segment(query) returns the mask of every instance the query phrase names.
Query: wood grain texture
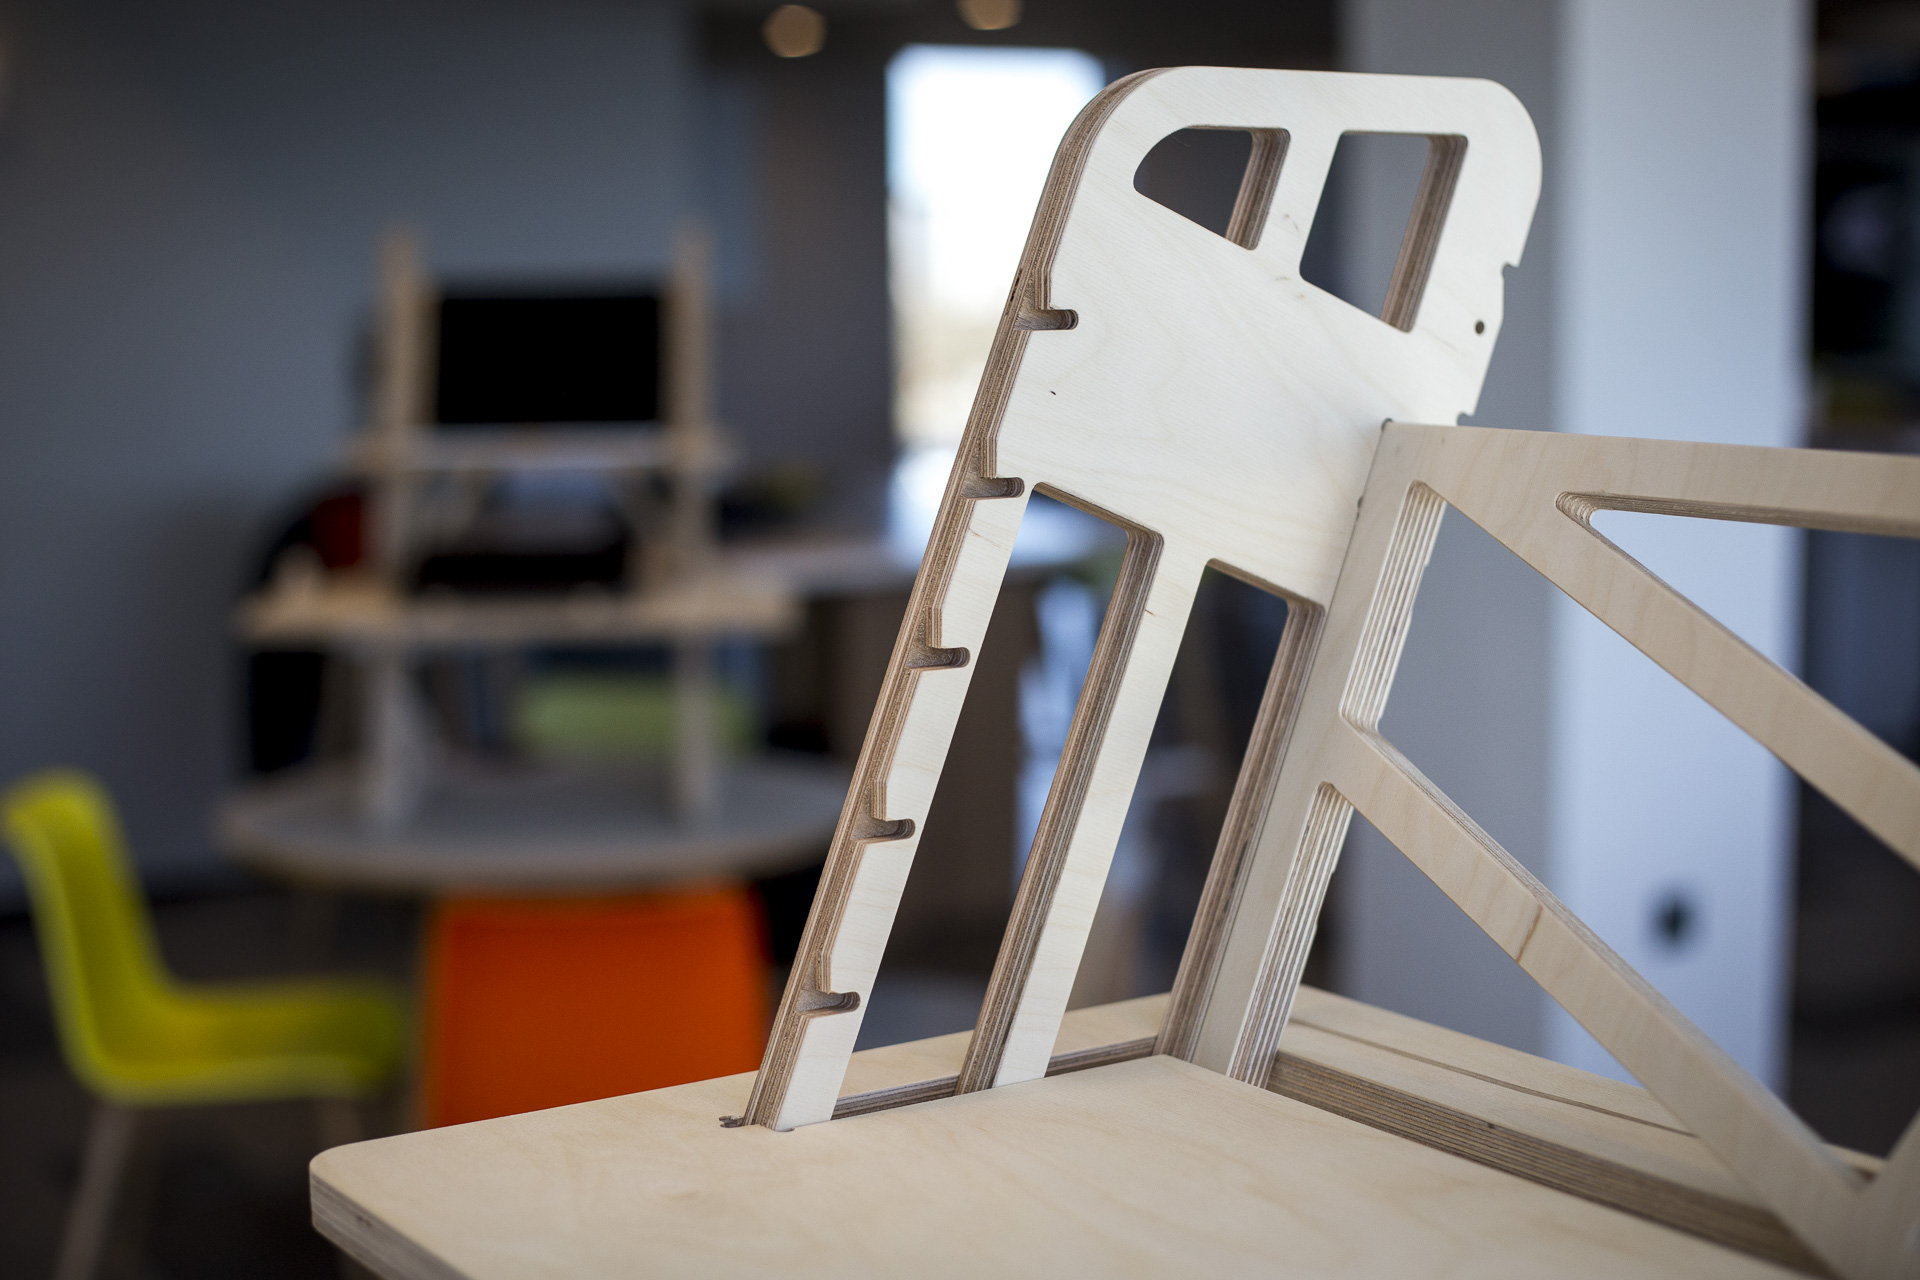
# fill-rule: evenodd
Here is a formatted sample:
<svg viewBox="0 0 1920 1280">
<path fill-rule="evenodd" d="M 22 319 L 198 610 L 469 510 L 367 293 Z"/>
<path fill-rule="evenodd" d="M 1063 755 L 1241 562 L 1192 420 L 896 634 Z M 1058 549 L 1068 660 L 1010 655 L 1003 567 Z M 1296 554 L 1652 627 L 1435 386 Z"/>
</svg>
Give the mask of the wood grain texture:
<svg viewBox="0 0 1920 1280">
<path fill-rule="evenodd" d="M 1743 1182 L 1646 1090 L 1302 985 L 1267 1082 L 1268 1089 L 1430 1146 L 1812 1275 L 1827 1270 Z M 953 1095 L 968 1036 L 956 1034 L 855 1055 L 835 1119 Z M 1048 1075 L 1149 1055 L 1170 1005 L 1169 996 L 1156 996 L 1068 1012 L 1054 1048 Z M 1835 1148 L 1835 1156 L 1865 1173 L 1877 1173 L 1883 1161 Z"/>
<path fill-rule="evenodd" d="M 1649 1177 L 1631 1166 L 1612 1162 L 1581 1147 L 1565 1146 L 1488 1121 L 1471 1110 L 1452 1107 L 1382 1081 L 1374 1053 L 1336 1054 L 1323 1045 L 1319 1059 L 1289 1053 L 1283 1040 L 1268 1086 L 1272 1091 L 1549 1187 L 1646 1218 L 1766 1260 L 1814 1275 L 1829 1273 L 1780 1221 L 1766 1209 Z M 1326 1056 L 1357 1059 L 1345 1068 L 1327 1065 Z"/>
<path fill-rule="evenodd" d="M 1303 616 L 1330 600 L 1383 418 L 1448 418 L 1472 410 L 1501 321 L 1503 267 L 1518 262 L 1539 187 L 1539 148 L 1526 113 L 1506 90 L 1482 81 L 1193 68 L 1128 76 L 1094 98 L 1065 136 L 1044 191 L 896 647 L 821 888 L 748 1112 L 754 1122 L 784 1129 L 829 1118 L 882 950 L 1028 495 L 1041 490 L 1128 529 L 1131 546 L 961 1076 L 964 1091 L 1043 1075 L 1196 586 L 1210 564 L 1286 596 Z M 1407 245 L 1390 322 L 1363 313 L 1300 279 L 1299 262 L 1339 136 L 1353 130 L 1420 134 L 1440 140 Z M 1153 144 L 1188 126 L 1253 130 L 1256 144 L 1227 236 L 1215 235 L 1136 192 L 1132 176 Z M 1278 680 L 1264 721 L 1283 739 L 1298 678 Z"/>
<path fill-rule="evenodd" d="M 832 1118 L 839 1119 L 957 1095 L 964 1091 L 959 1088 L 960 1078 L 957 1072 L 904 1085 L 853 1094 L 844 1094 L 836 1102 Z M 1053 1055 L 1046 1072 L 1048 1077 L 1153 1056 L 1156 1037 L 1150 1034 L 1135 1039 Z M 965 1044 L 963 1040 L 960 1051 L 963 1057 Z"/>
<path fill-rule="evenodd" d="M 952 1095 L 971 1032 L 956 1033 L 859 1052 L 851 1057 L 842 1093 L 836 1102 L 836 1115 L 880 1109 L 896 1103 L 881 1101 L 913 1094 L 922 1097 Z M 1087 1065 L 1099 1059 L 1120 1060 L 1126 1057 L 1148 1056 L 1165 1016 L 1168 998 L 1163 994 L 1073 1010 L 1064 1016 L 1050 1061 L 1050 1074 Z"/>
<path fill-rule="evenodd" d="M 312 1164 L 317 1226 L 386 1277 L 578 1277 L 656 1275 L 1170 1275 L 1463 1276 L 1756 1276 L 1789 1274 L 1770 1265 L 1162 1055 L 777 1133 L 760 1126 L 719 1129 L 714 1115 L 739 1108 L 749 1086 L 744 1076 L 372 1142 L 322 1153 Z"/>
<path fill-rule="evenodd" d="M 1920 536 L 1920 459 L 1398 424 L 1386 427 L 1343 576 L 1249 873 L 1194 1052 L 1195 1060 L 1250 1080 L 1267 1078 L 1344 827 L 1356 808 L 1600 1041 L 1828 1265 L 1845 1276 L 1920 1276 L 1920 1125 L 1909 1129 L 1884 1169 L 1870 1179 L 1828 1150 L 1802 1122 L 1692 1025 L 1378 733 L 1416 589 L 1445 505 L 1459 509 L 1793 767 L 1910 861 L 1920 860 L 1920 771 L 1603 539 L 1589 523 L 1594 510 L 1617 508 Z"/>
</svg>

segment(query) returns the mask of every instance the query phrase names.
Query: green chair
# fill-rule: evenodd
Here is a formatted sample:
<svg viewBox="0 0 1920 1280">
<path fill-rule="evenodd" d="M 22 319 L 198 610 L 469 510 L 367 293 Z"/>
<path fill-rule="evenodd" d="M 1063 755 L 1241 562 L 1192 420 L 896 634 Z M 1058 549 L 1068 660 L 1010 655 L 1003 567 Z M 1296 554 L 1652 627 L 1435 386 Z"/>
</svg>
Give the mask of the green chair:
<svg viewBox="0 0 1920 1280">
<path fill-rule="evenodd" d="M 52 771 L 26 779 L 0 797 L 7 841 L 24 874 L 67 1065 L 98 1098 L 79 1187 L 67 1224 L 58 1275 L 64 1280 L 91 1276 L 102 1256 L 115 1201 L 143 1114 L 151 1108 L 296 1098 L 320 1100 L 323 1137 L 347 1141 L 358 1124 L 352 1104 L 383 1091 L 401 1064 L 407 1025 L 395 990 L 370 980 L 299 980 L 183 985 L 164 968 L 109 798 L 96 781 L 76 772 Z"/>
</svg>

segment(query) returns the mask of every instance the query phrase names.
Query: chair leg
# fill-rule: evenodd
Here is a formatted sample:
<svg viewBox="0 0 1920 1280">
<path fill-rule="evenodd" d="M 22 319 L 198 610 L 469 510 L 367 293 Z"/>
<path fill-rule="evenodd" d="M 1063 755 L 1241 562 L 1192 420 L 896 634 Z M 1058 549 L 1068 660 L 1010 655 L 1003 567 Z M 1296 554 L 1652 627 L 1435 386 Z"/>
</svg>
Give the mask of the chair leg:
<svg viewBox="0 0 1920 1280">
<path fill-rule="evenodd" d="M 342 1098 L 321 1098 L 315 1102 L 318 1135 L 323 1149 L 358 1142 L 366 1136 L 366 1127 L 360 1105 L 354 1100 Z"/>
<path fill-rule="evenodd" d="M 114 1265 L 123 1261 L 133 1269 L 132 1273 L 143 1277 L 148 1273 L 147 1260 L 162 1176 L 166 1128 L 176 1114 L 170 1110 L 146 1109 L 139 1112 L 139 1124 L 113 1209 L 113 1225 L 106 1254 L 98 1270 L 112 1276 L 125 1268 Z"/>
<path fill-rule="evenodd" d="M 140 1114 L 136 1109 L 103 1101 L 96 1105 L 90 1126 L 79 1185 L 68 1218 L 55 1280 L 92 1280 L 105 1253 L 115 1209 L 140 1124 Z"/>
</svg>

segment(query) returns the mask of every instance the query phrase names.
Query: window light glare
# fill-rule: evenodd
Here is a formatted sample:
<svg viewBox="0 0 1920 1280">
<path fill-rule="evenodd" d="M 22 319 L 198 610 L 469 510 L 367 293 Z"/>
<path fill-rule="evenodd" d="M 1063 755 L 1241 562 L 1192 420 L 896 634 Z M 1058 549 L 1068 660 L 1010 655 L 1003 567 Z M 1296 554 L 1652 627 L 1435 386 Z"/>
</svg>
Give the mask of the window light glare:
<svg viewBox="0 0 1920 1280">
<path fill-rule="evenodd" d="M 888 69 L 889 231 L 896 356 L 895 424 L 904 443 L 952 446 L 962 433 L 1059 139 L 1082 107 L 1105 83 L 1099 62 L 1084 52 L 1066 49 L 915 45 L 896 54 Z"/>
<path fill-rule="evenodd" d="M 801 4 L 783 4 L 771 12 L 762 27 L 763 39 L 772 53 L 783 58 L 799 58 L 816 54 L 824 46 L 826 35 L 826 20 L 818 11 Z"/>
</svg>

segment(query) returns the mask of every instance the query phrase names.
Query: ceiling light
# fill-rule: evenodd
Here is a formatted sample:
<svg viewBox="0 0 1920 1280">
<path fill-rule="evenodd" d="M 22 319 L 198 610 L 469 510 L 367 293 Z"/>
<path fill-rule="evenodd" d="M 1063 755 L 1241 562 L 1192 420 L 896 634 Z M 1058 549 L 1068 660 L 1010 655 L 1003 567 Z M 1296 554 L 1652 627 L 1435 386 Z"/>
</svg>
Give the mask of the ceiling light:
<svg viewBox="0 0 1920 1280">
<path fill-rule="evenodd" d="M 1012 27 L 1020 21 L 1022 10 L 1022 0 L 957 0 L 958 12 L 967 25 L 977 30 L 1000 30 Z"/>
<path fill-rule="evenodd" d="M 826 34 L 826 20 L 818 11 L 801 4 L 782 4 L 769 15 L 762 27 L 762 35 L 769 49 L 781 58 L 800 58 L 817 53 L 824 45 Z"/>
</svg>

